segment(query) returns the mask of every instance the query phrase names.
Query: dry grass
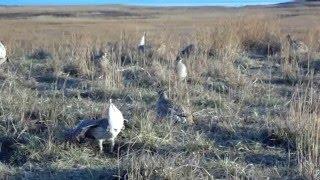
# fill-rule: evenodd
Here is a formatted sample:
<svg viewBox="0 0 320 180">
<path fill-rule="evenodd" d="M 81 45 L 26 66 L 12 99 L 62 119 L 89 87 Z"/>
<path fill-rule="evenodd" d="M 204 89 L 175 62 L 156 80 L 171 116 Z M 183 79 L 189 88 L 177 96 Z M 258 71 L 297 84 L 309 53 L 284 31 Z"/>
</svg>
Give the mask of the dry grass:
<svg viewBox="0 0 320 180">
<path fill-rule="evenodd" d="M 305 88 L 299 89 L 305 92 L 301 95 L 298 91 L 293 97 L 295 99 L 292 103 L 290 108 L 288 120 L 288 124 L 292 133 L 296 134 L 297 152 L 297 156 L 299 168 L 299 172 L 307 179 L 317 179 L 319 172 L 319 144 L 320 140 L 319 133 L 319 103 L 318 90 L 314 88 L 312 83 Z"/>
<path fill-rule="evenodd" d="M 58 7 L 30 7 L 0 8 L 1 37 L 8 48 L 10 61 L 1 66 L 0 83 L 0 140 L 2 147 L 0 154 L 0 178 L 54 179 L 102 179 L 118 178 L 141 179 L 201 179 L 224 178 L 228 179 L 257 178 L 294 178 L 317 179 L 320 171 L 319 152 L 319 123 L 318 100 L 320 67 L 319 60 L 319 23 L 307 23 L 307 21 L 320 22 L 317 7 L 261 8 L 159 8 L 133 8 L 112 6 L 108 7 L 68 7 L 64 10 Z M 129 122 L 117 141 L 115 154 L 98 154 L 94 143 L 69 144 L 62 141 L 64 129 L 74 126 L 80 119 L 100 117 L 111 96 Z M 166 88 L 173 99 L 187 108 L 193 115 L 194 124 L 178 124 L 156 121 L 155 104 L 159 88 Z M 176 56 L 181 48 L 191 43 L 197 46 L 194 54 L 184 60 L 188 68 L 188 80 L 179 83 L 174 70 Z M 285 37 L 286 33 L 292 33 L 306 42 L 310 49 L 307 55 L 291 59 Z M 136 47 L 143 31 L 147 32 L 147 40 L 152 49 L 146 54 L 137 53 Z M 93 60 L 100 50 L 106 53 L 104 61 Z"/>
</svg>

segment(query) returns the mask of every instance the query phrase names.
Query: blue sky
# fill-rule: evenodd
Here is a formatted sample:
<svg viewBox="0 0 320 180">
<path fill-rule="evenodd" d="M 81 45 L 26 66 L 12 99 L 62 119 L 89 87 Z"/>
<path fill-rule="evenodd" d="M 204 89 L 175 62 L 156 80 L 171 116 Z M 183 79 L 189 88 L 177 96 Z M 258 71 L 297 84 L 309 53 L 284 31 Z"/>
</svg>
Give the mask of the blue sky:
<svg viewBox="0 0 320 180">
<path fill-rule="evenodd" d="M 107 4 L 142 5 L 158 5 L 162 6 L 179 5 L 212 5 L 233 6 L 250 5 L 267 4 L 271 4 L 283 2 L 287 2 L 289 0 L 0 0 L 0 4 L 3 5 L 65 5 L 67 4 L 72 5 L 95 4 Z"/>
</svg>

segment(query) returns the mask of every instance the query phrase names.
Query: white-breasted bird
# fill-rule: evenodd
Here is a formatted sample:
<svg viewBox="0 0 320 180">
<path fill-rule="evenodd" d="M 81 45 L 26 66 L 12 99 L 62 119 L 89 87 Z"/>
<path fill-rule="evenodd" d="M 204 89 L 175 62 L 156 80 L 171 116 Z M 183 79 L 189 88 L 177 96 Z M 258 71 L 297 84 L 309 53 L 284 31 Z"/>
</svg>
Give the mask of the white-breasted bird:
<svg viewBox="0 0 320 180">
<path fill-rule="evenodd" d="M 7 60 L 8 60 L 7 57 L 6 47 L 5 47 L 1 41 L 0 42 L 0 64 L 1 64 Z"/>
<path fill-rule="evenodd" d="M 114 141 L 117 136 L 124 127 L 124 119 L 122 114 L 120 110 L 112 103 L 112 99 L 110 99 L 110 101 L 108 117 L 109 128 L 108 129 L 112 136 L 111 141 L 111 148 L 113 152 L 114 142 Z"/>
<path fill-rule="evenodd" d="M 88 138 L 98 140 L 100 151 L 101 154 L 103 151 L 103 144 L 105 140 L 107 140 L 111 142 L 110 152 L 113 152 L 115 141 L 115 139 L 122 129 L 124 129 L 124 119 L 122 114 L 120 110 L 113 104 L 111 98 L 110 100 L 110 104 L 108 110 L 108 118 L 96 119 L 89 119 L 80 121 L 75 128 L 71 129 L 66 135 L 66 140 L 78 140 L 82 138 Z"/>
<path fill-rule="evenodd" d="M 180 80 L 184 80 L 187 76 L 187 69 L 186 65 L 182 62 L 182 59 L 181 59 L 179 60 L 178 61 L 176 67 L 176 72 Z"/>
<path fill-rule="evenodd" d="M 144 52 L 145 51 L 146 41 L 146 33 L 145 31 L 141 39 L 139 44 L 138 45 L 138 49 L 140 52 Z"/>
</svg>

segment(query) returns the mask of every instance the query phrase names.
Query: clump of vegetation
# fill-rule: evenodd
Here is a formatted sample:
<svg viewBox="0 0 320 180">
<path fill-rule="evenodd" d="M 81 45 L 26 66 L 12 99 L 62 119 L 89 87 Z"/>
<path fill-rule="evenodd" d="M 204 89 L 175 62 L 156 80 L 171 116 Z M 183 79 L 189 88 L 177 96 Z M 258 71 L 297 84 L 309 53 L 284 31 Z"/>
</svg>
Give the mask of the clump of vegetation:
<svg viewBox="0 0 320 180">
<path fill-rule="evenodd" d="M 299 169 L 300 174 L 305 178 L 310 179 L 318 178 L 319 176 L 320 161 L 319 152 L 320 148 L 319 144 L 320 144 L 319 130 L 320 126 L 319 115 L 319 101 L 318 90 L 314 89 L 313 82 L 309 86 L 305 87 L 301 87 L 301 90 L 305 93 L 301 94 L 297 91 L 292 98 L 296 99 L 292 103 L 290 107 L 289 114 L 287 122 L 289 128 L 296 136 L 295 140 L 297 144 L 297 157 Z"/>
<path fill-rule="evenodd" d="M 261 8 L 217 9 L 213 11 L 200 8 L 174 9 L 134 8 L 119 7 L 116 16 L 112 16 L 112 11 L 105 7 L 89 10 L 83 7 L 70 7 L 65 10 L 50 6 L 52 13 L 70 13 L 69 18 L 28 16 L 28 21 L 0 18 L 1 26 L 0 32 L 7 47 L 10 61 L 1 65 L 0 84 L 0 177 L 18 179 L 66 179 L 70 178 L 85 179 L 117 178 L 130 179 L 243 179 L 265 178 L 278 179 L 284 178 L 291 179 L 299 178 L 314 179 L 319 178 L 319 90 L 317 62 L 319 55 L 317 30 L 304 33 L 304 28 L 313 27 L 306 22 L 293 21 L 292 27 L 302 28 L 292 33 L 304 40 L 311 50 L 306 54 L 293 59 L 285 38 L 288 23 L 299 17 L 296 13 L 306 11 L 318 7 L 294 7 L 300 10 L 285 9 L 289 16 L 284 18 L 282 8 Z M 64 142 L 64 132 L 83 119 L 106 117 L 106 107 L 111 97 L 125 117 L 125 129 L 119 134 L 113 154 L 99 154 L 97 145 L 88 139 L 74 143 Z M 166 89 L 170 98 L 190 111 L 194 124 L 181 124 L 164 119 L 160 121 L 156 113 L 157 91 Z M 183 59 L 189 74 L 185 80 L 179 80 L 176 74 L 176 60 L 182 48 L 192 44 L 195 49 Z M 138 43 L 145 31 L 148 50 L 143 52 L 137 50 Z M 315 10 L 303 18 L 319 19 Z M 25 9 L 18 7 L 9 10 L 27 13 Z M 36 11 L 49 11 L 45 6 Z"/>
<path fill-rule="evenodd" d="M 39 60 L 44 60 L 52 58 L 52 55 L 46 50 L 42 48 L 38 48 L 40 49 L 35 49 L 29 56 L 29 58 Z"/>
</svg>

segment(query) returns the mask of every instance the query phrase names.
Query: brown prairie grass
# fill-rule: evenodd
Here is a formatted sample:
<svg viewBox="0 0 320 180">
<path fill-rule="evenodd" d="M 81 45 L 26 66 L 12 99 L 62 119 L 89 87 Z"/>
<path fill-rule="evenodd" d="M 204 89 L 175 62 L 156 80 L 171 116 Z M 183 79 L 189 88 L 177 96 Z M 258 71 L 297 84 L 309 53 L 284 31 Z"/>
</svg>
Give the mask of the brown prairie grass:
<svg viewBox="0 0 320 180">
<path fill-rule="evenodd" d="M 0 33 L 7 47 L 11 61 L 1 66 L 0 91 L 0 141 L 5 142 L 0 153 L 0 175 L 5 178 L 57 178 L 67 179 L 71 177 L 83 179 L 89 178 L 170 179 L 200 179 L 223 178 L 229 179 L 256 178 L 304 178 L 317 179 L 319 175 L 319 133 L 318 90 L 317 81 L 319 70 L 316 65 L 319 55 L 319 31 L 315 29 L 307 32 L 301 29 L 302 22 L 291 20 L 294 30 L 287 30 L 288 18 L 281 18 L 284 12 L 295 14 L 294 9 L 259 8 L 213 9 L 182 8 L 164 9 L 116 7 L 68 7 L 66 11 L 56 7 L 0 9 L 5 13 L 20 12 L 33 12 L 68 13 L 68 17 L 37 16 L 24 19 L 0 19 L 1 26 Z M 109 98 L 113 98 L 129 122 L 119 137 L 115 154 L 97 155 L 94 143 L 66 144 L 62 140 L 64 130 L 73 126 L 81 119 L 101 117 Z M 194 125 L 176 124 L 168 121 L 157 122 L 155 112 L 156 92 L 163 88 L 169 90 L 170 98 L 187 108 L 193 116 Z M 305 41 L 310 48 L 308 58 L 302 57 L 289 62 L 288 45 L 284 37 L 289 31 Z M 194 54 L 184 60 L 188 70 L 188 77 L 186 81 L 178 82 L 174 70 L 176 56 L 181 48 L 189 44 L 195 44 L 197 48 Z M 151 46 L 150 52 L 142 53 L 137 52 L 137 45 L 143 32 L 147 32 L 147 44 Z M 35 58 L 34 53 L 41 51 L 49 55 L 45 58 Z M 101 61 L 93 59 L 98 51 L 106 54 Z M 103 17 L 91 15 L 92 11 L 107 14 Z M 303 61 L 309 62 L 310 66 L 306 67 L 302 66 Z M 111 19 L 108 14 L 109 10 L 115 14 Z M 309 7 L 300 7 L 306 13 Z M 314 85 L 305 85 L 311 79 Z M 121 15 L 127 10 L 129 14 Z M 317 19 L 315 15 L 310 17 Z"/>
<path fill-rule="evenodd" d="M 320 140 L 319 133 L 320 128 L 319 113 L 319 99 L 317 91 L 312 84 L 304 88 L 300 89 L 305 92 L 302 96 L 298 91 L 293 97 L 295 99 L 292 103 L 290 107 L 288 120 L 288 124 L 291 130 L 296 133 L 297 152 L 297 156 L 299 168 L 299 172 L 307 179 L 317 179 L 319 171 L 319 167 L 320 163 L 319 158 L 319 144 Z"/>
</svg>

